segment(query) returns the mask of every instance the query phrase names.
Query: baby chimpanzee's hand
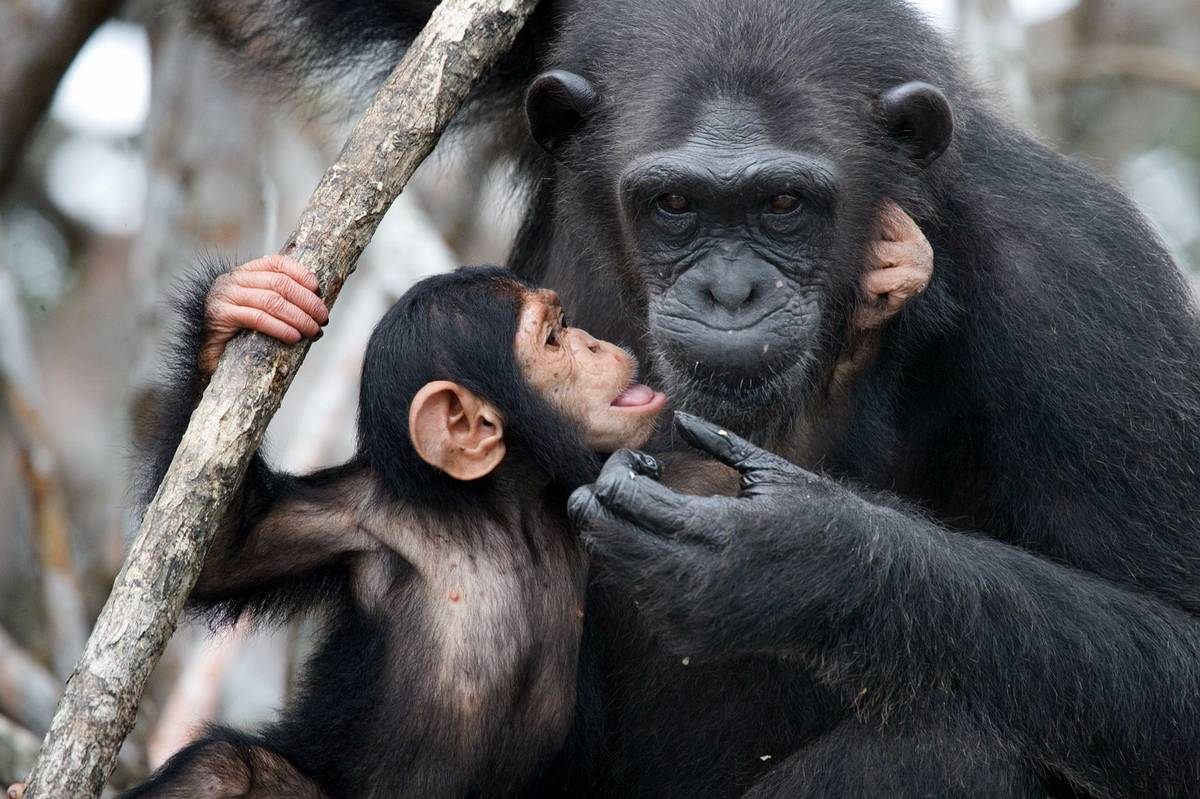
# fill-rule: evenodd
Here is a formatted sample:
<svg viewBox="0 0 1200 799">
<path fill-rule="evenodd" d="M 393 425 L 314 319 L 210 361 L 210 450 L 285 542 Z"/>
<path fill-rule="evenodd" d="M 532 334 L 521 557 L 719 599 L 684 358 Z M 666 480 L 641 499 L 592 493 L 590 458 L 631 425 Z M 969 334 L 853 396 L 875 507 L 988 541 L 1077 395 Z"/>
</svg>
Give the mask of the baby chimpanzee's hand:
<svg viewBox="0 0 1200 799">
<path fill-rule="evenodd" d="M 201 346 L 198 366 L 206 376 L 214 371 L 227 343 L 242 329 L 254 330 L 289 344 L 295 344 L 305 337 L 318 338 L 329 317 L 328 309 L 316 293 L 318 282 L 314 274 L 293 259 L 279 255 L 270 255 L 248 262 L 217 278 L 208 292 L 205 305 L 205 339 Z"/>
<path fill-rule="evenodd" d="M 855 316 L 855 327 L 860 330 L 878 328 L 894 317 L 909 300 L 923 291 L 933 275 L 933 252 L 929 243 L 916 223 L 893 201 L 885 200 L 879 209 L 878 222 L 880 238 L 869 245 L 867 251 L 867 269 L 861 281 L 864 301 Z"/>
</svg>

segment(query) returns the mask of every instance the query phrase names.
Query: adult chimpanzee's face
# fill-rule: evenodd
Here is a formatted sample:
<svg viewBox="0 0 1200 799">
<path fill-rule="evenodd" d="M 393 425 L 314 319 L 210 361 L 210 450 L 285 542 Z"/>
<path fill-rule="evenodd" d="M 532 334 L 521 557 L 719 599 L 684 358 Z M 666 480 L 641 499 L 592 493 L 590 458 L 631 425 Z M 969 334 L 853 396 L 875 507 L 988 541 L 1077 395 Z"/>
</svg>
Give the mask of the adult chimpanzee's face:
<svg viewBox="0 0 1200 799">
<path fill-rule="evenodd" d="M 647 305 L 651 351 L 668 384 L 688 386 L 688 393 L 722 417 L 730 414 L 722 405 L 754 399 L 761 406 L 802 377 L 811 363 L 827 302 L 821 266 L 832 244 L 837 169 L 831 159 L 778 148 L 753 109 L 721 102 L 700 115 L 696 130 L 680 145 L 636 158 L 619 178 L 621 210 L 635 270 L 639 273 Z"/>
<path fill-rule="evenodd" d="M 660 81 L 649 91 L 614 85 L 606 102 L 587 79 L 566 70 L 552 70 L 536 78 L 525 99 L 532 137 L 566 167 L 557 186 L 566 210 L 620 241 L 594 241 L 593 249 L 606 251 L 629 311 L 645 314 L 645 343 L 657 376 L 680 404 L 712 419 L 760 430 L 763 417 L 797 409 L 834 366 L 850 320 L 879 203 L 911 175 L 938 158 L 950 143 L 954 121 L 946 98 L 933 86 L 913 81 L 885 89 L 877 95 L 800 89 L 783 81 L 771 91 L 736 92 L 699 102 L 655 72 L 646 79 Z"/>
</svg>

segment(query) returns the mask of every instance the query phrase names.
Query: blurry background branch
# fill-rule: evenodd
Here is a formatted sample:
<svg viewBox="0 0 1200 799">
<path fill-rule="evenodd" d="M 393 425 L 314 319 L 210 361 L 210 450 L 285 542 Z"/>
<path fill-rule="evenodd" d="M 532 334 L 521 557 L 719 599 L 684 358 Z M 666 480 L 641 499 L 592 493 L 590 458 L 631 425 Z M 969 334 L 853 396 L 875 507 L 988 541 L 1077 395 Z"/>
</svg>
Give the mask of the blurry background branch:
<svg viewBox="0 0 1200 799">
<path fill-rule="evenodd" d="M 74 563 L 64 492 L 56 465 L 56 456 L 49 441 L 40 409 L 44 406 L 40 381 L 29 340 L 26 320 L 17 285 L 0 254 L 0 401 L 9 415 L 34 521 L 34 534 L 41 568 L 39 572 L 44 610 L 48 624 L 55 672 L 65 680 L 82 649 L 87 634 L 82 595 Z M 4 234 L 0 229 L 0 245 Z"/>
<path fill-rule="evenodd" d="M 49 105 L 59 81 L 78 51 L 99 25 L 116 10 L 120 0 L 0 0 L 0 31 L 4 41 L 0 49 L 0 141 L 0 197 L 4 194 L 15 173 L 30 136 Z"/>
<path fill-rule="evenodd" d="M 1158 47 L 1123 45 L 1096 45 L 1080 52 L 1072 65 L 1058 73 L 1043 76 L 1037 81 L 1036 89 L 1043 90 L 1099 80 L 1130 80 L 1162 85 L 1200 95 L 1200 58 Z"/>
<path fill-rule="evenodd" d="M 0 789 L 26 774 L 31 767 L 40 743 L 39 738 L 7 717 L 0 715 Z"/>
<path fill-rule="evenodd" d="M 61 684 L 10 636 L 4 629 L 0 628 L 0 710 L 24 726 L 42 735 L 48 729 Z"/>
</svg>

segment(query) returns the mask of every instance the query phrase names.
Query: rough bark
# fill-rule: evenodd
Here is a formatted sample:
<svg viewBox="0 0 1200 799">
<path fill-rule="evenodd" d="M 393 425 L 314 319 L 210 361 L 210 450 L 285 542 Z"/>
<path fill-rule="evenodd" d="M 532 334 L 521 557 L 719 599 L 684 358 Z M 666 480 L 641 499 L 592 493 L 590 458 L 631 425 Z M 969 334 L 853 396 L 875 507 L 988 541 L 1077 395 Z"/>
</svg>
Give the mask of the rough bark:
<svg viewBox="0 0 1200 799">
<path fill-rule="evenodd" d="M 171 633 L 198 574 L 218 520 L 307 349 L 307 344 L 288 347 L 253 333 L 232 341 L 195 412 L 171 465 L 145 515 L 125 563 L 57 709 L 28 785 L 28 799 L 96 797 L 105 783 L 120 744 L 132 725 L 143 688 Z M 326 300 L 331 305 L 388 207 L 429 152 L 469 92 L 513 40 L 537 0 L 445 0 L 378 93 L 333 166 L 327 171 L 284 250 L 316 273 Z"/>
<path fill-rule="evenodd" d="M 29 140 L 50 103 L 58 83 L 78 51 L 97 27 L 115 11 L 121 0 L 0 0 L 0 31 L 4 31 L 4 46 L 0 48 L 0 150 L 0 195 L 4 194 L 19 167 L 21 157 Z"/>
</svg>

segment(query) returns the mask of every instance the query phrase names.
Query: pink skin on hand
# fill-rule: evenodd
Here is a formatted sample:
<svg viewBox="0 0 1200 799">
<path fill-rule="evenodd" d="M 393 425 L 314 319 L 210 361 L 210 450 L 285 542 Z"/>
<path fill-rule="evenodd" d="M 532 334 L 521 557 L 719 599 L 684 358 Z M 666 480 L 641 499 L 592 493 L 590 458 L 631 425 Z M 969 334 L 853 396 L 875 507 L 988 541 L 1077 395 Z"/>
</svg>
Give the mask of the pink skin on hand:
<svg viewBox="0 0 1200 799">
<path fill-rule="evenodd" d="M 201 344 L 199 367 L 204 375 L 212 374 L 228 342 L 243 329 L 254 330 L 289 344 L 295 344 L 305 337 L 315 339 L 320 337 L 322 328 L 329 320 L 328 308 L 317 294 L 318 282 L 314 274 L 290 257 L 271 255 L 250 261 L 217 278 L 210 289 L 205 304 L 205 341 Z"/>
<path fill-rule="evenodd" d="M 871 329 L 880 327 L 898 313 L 905 303 L 925 289 L 933 275 L 933 250 L 917 224 L 893 201 L 885 200 L 878 211 L 879 238 L 867 247 L 867 269 L 862 278 L 861 285 L 865 301 L 856 314 L 855 321 L 857 329 Z"/>
</svg>

